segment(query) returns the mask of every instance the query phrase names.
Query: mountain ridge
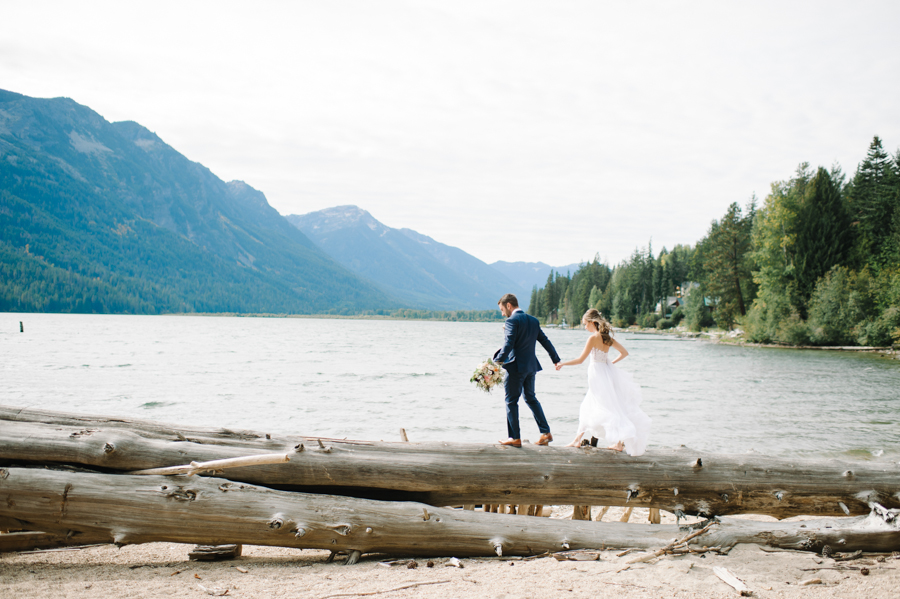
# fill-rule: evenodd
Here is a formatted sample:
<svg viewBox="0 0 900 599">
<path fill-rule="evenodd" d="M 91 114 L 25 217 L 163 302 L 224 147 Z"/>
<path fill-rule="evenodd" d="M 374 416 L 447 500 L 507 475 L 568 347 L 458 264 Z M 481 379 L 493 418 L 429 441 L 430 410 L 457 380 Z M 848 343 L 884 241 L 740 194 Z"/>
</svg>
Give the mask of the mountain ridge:
<svg viewBox="0 0 900 599">
<path fill-rule="evenodd" d="M 344 313 L 403 305 L 375 286 L 340 266 L 268 204 L 263 193 L 238 180 L 226 183 L 201 164 L 189 160 L 148 129 L 133 121 L 109 122 L 89 108 L 67 98 L 37 99 L 0 89 L 0 310 L 135 312 L 225 312 Z"/>
<path fill-rule="evenodd" d="M 482 261 L 458 248 L 444 244 L 411 229 L 397 229 L 386 226 L 363 209 L 353 205 L 343 205 L 301 215 L 287 215 L 287 220 L 296 226 L 333 258 L 351 270 L 374 281 L 391 294 L 416 305 L 439 309 L 495 309 L 497 301 L 504 293 L 517 288 L 511 280 Z"/>
</svg>

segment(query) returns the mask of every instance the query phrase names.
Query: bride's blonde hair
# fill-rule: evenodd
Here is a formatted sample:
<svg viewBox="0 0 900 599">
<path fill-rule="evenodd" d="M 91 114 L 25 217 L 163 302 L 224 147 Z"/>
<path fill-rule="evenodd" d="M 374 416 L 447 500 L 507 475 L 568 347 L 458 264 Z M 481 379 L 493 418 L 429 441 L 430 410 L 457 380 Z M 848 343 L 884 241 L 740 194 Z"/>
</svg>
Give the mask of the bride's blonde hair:
<svg viewBox="0 0 900 599">
<path fill-rule="evenodd" d="M 598 310 L 591 308 L 584 315 L 582 319 L 583 323 L 591 322 L 595 323 L 597 329 L 600 334 L 604 344 L 608 346 L 612 346 L 612 325 L 605 319 L 604 319 Z"/>
</svg>

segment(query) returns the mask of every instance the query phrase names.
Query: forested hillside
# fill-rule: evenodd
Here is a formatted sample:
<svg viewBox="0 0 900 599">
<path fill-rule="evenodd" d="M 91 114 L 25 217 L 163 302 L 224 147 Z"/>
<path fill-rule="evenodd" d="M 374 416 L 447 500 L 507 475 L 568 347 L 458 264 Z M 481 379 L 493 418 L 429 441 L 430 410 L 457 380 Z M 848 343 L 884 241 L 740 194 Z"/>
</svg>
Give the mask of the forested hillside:
<svg viewBox="0 0 900 599">
<path fill-rule="evenodd" d="M 773 183 L 761 207 L 754 199 L 744 208 L 733 202 L 721 219 L 712 222 L 706 236 L 692 246 L 680 246 L 654 254 L 651 247 L 635 251 L 631 258 L 614 268 L 596 261 L 582 266 L 571 278 L 552 273 L 544 287 L 533 289 L 529 311 L 546 320 L 577 324 L 587 307 L 596 307 L 617 326 L 637 325 L 670 328 L 682 320 L 694 331 L 714 324 L 726 329 L 741 325 L 750 341 L 798 344 L 885 346 L 900 341 L 900 150 L 892 158 L 877 136 L 851 178 L 838 169 L 812 168 L 804 162 L 790 179 Z M 681 296 L 669 319 L 654 310 L 670 296 Z"/>
<path fill-rule="evenodd" d="M 0 90 L 0 311 L 106 312 L 113 313 L 212 312 L 351 313 L 367 309 L 399 307 L 398 302 L 334 262 L 270 206 L 262 193 L 237 180 L 227 184 L 201 165 L 188 160 L 147 129 L 133 122 L 109 123 L 92 110 L 66 98 L 38 99 Z"/>
</svg>

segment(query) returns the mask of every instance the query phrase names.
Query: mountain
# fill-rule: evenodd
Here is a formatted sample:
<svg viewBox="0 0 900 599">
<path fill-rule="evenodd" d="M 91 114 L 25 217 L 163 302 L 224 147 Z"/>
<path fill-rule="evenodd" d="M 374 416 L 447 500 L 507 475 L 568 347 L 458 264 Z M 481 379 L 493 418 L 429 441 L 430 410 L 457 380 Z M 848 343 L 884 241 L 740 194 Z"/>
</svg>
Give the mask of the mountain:
<svg viewBox="0 0 900 599">
<path fill-rule="evenodd" d="M 0 311 L 120 312 L 131 313 L 194 312 L 335 313 L 396 306 L 400 303 L 335 262 L 272 208 L 262 193 L 241 181 L 224 182 L 202 165 L 188 160 L 150 131 L 135 122 L 109 122 L 90 109 L 66 98 L 38 99 L 0 90 Z"/>
<path fill-rule="evenodd" d="M 382 286 L 387 292 L 415 305 L 432 309 L 496 309 L 497 302 L 503 294 L 518 289 L 514 282 L 482 261 L 457 248 L 440 243 L 431 238 L 408 229 L 396 229 L 388 227 L 372 217 L 370 213 L 355 206 L 341 206 L 301 215 L 288 215 L 287 220 L 296 226 L 339 263 Z"/>
<path fill-rule="evenodd" d="M 540 288 L 545 287 L 549 274 L 553 271 L 564 275 L 569 272 L 573 274 L 579 269 L 580 263 L 557 267 L 552 267 L 542 262 L 512 262 L 498 261 L 489 265 L 513 281 L 522 291 L 525 299 L 520 299 L 520 303 L 527 303 L 532 289 L 536 284 Z"/>
</svg>

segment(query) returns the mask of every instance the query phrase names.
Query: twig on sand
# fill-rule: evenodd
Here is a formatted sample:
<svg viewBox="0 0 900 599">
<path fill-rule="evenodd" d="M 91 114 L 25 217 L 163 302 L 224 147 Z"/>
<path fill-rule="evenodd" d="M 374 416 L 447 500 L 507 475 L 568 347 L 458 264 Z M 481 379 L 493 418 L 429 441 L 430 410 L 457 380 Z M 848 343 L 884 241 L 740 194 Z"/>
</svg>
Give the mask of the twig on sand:
<svg viewBox="0 0 900 599">
<path fill-rule="evenodd" d="M 687 547 L 689 541 L 707 532 L 712 526 L 718 523 L 714 520 L 705 525 L 704 527 L 691 533 L 680 540 L 673 541 L 666 546 L 652 553 L 637 557 L 626 562 L 628 565 L 633 564 L 650 561 L 667 553 L 674 549 L 682 546 Z"/>
<path fill-rule="evenodd" d="M 441 580 L 439 581 L 429 581 L 416 583 L 412 583 L 393 588 L 380 591 L 346 593 L 326 595 L 319 599 L 329 599 L 339 597 L 369 596 L 397 591 L 420 586 L 439 584 L 443 584 L 451 582 L 450 580 Z"/>
<path fill-rule="evenodd" d="M 88 548 L 102 546 L 107 544 L 92 544 L 88 545 L 83 545 L 79 546 L 58 548 L 38 550 L 29 551 L 17 552 L 18 555 L 37 554 L 54 552 L 77 551 Z"/>
</svg>

